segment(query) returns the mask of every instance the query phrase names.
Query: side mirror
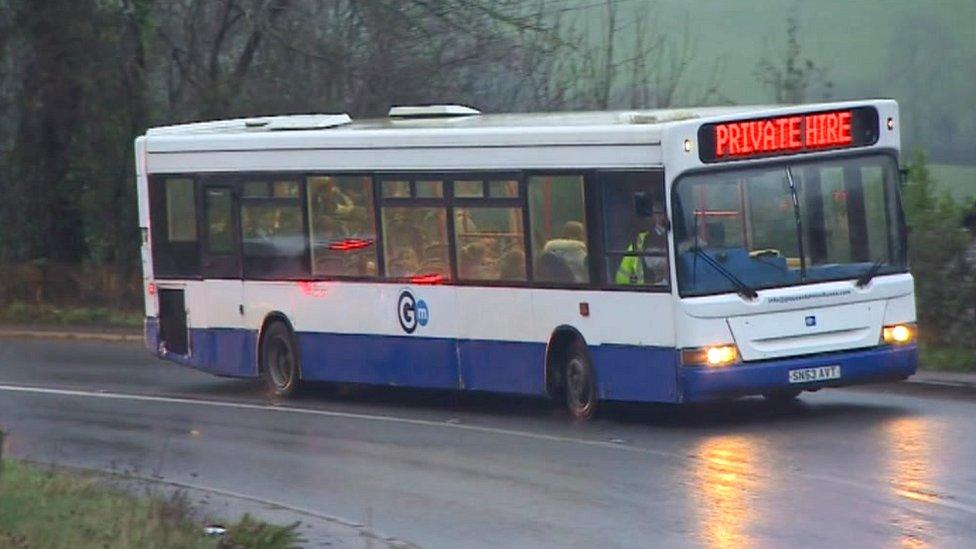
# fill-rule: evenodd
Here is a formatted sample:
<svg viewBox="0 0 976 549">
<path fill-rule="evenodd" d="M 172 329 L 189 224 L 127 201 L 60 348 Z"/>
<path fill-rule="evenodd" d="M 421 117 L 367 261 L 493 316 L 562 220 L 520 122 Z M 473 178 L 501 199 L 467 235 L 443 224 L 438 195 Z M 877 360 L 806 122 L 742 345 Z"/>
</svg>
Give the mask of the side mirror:
<svg viewBox="0 0 976 549">
<path fill-rule="evenodd" d="M 910 168 L 900 168 L 899 170 L 900 180 L 901 186 L 904 187 L 908 184 L 908 180 L 910 172 Z"/>
<path fill-rule="evenodd" d="M 645 218 L 652 217 L 654 210 L 654 201 L 652 196 L 648 193 L 643 191 L 634 193 L 634 207 L 636 216 L 640 218 Z"/>
</svg>

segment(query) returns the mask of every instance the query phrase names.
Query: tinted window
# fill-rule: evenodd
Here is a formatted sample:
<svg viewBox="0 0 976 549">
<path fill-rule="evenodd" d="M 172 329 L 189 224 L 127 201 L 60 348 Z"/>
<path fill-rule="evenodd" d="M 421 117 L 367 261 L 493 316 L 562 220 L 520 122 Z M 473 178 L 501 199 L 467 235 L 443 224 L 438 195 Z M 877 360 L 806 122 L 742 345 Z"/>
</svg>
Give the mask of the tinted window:
<svg viewBox="0 0 976 549">
<path fill-rule="evenodd" d="M 168 242 L 195 242 L 197 238 L 196 211 L 194 184 L 193 179 L 167 179 L 165 183 L 167 230 Z"/>
<path fill-rule="evenodd" d="M 320 275 L 359 276 L 373 276 L 377 274 L 377 255 L 372 186 L 372 178 L 358 176 L 342 177 L 319 176 L 308 178 L 308 211 L 313 273 Z"/>
<path fill-rule="evenodd" d="M 162 179 L 150 179 L 151 249 L 155 276 L 165 278 L 195 277 L 200 275 L 200 257 L 195 183 L 193 179 L 184 177 Z"/>
<path fill-rule="evenodd" d="M 586 241 L 587 230 L 585 216 L 583 175 L 559 175 L 555 176 L 536 176 L 529 178 L 528 189 L 534 280 L 542 282 L 576 284 L 587 283 L 589 279 L 589 256 Z"/>
<path fill-rule="evenodd" d="M 235 252 L 234 247 L 232 196 L 230 188 L 221 187 L 217 188 L 207 188 L 205 195 L 205 206 L 207 226 L 207 252 L 215 254 L 230 254 Z"/>
</svg>

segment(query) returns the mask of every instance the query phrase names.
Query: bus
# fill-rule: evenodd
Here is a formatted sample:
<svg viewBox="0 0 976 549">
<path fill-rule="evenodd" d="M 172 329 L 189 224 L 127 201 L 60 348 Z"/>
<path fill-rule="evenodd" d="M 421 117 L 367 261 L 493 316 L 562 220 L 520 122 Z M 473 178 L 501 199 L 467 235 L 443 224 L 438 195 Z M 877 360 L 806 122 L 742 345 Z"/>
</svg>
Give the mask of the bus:
<svg viewBox="0 0 976 549">
<path fill-rule="evenodd" d="M 801 105 L 492 115 L 462 105 L 394 106 L 387 118 L 355 120 L 344 114 L 271 116 L 152 128 L 135 140 L 146 314 L 145 344 L 158 357 L 220 376 L 262 379 L 276 396 L 288 397 L 305 381 L 544 395 L 564 403 L 573 418 L 588 419 L 601 401 L 684 403 L 756 395 L 783 402 L 822 388 L 903 379 L 915 373 L 918 353 L 914 285 L 906 259 L 906 227 L 900 199 L 898 104 L 889 99 Z"/>
</svg>

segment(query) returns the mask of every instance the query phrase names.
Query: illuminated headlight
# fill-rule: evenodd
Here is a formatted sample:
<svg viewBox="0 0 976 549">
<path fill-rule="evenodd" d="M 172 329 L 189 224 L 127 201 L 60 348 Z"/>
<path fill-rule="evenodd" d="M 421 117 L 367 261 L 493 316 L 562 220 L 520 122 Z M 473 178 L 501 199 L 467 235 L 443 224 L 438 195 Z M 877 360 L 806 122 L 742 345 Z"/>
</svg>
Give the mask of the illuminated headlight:
<svg viewBox="0 0 976 549">
<path fill-rule="evenodd" d="M 891 345 L 904 345 L 915 341 L 917 329 L 913 324 L 897 324 L 883 327 L 882 334 L 883 343 Z"/>
<path fill-rule="evenodd" d="M 726 366 L 736 362 L 740 359 L 737 348 L 734 344 L 729 344 L 687 349 L 682 350 L 682 363 L 686 365 L 706 365 L 710 367 L 717 367 Z"/>
</svg>

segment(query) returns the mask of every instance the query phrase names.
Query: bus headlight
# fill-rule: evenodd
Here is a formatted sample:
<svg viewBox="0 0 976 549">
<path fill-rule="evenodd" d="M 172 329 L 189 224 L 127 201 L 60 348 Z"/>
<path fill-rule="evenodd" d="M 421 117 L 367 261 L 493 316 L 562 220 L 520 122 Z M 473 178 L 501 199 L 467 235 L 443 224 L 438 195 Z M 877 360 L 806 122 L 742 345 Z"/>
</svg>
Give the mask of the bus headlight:
<svg viewBox="0 0 976 549">
<path fill-rule="evenodd" d="M 882 333 L 883 343 L 891 345 L 905 345 L 913 342 L 916 338 L 917 328 L 912 324 L 897 324 L 884 327 Z"/>
<path fill-rule="evenodd" d="M 727 344 L 704 347 L 685 349 L 682 350 L 682 363 L 685 365 L 705 365 L 711 367 L 718 367 L 727 366 L 739 360 L 739 354 L 737 348 L 734 344 Z"/>
</svg>

